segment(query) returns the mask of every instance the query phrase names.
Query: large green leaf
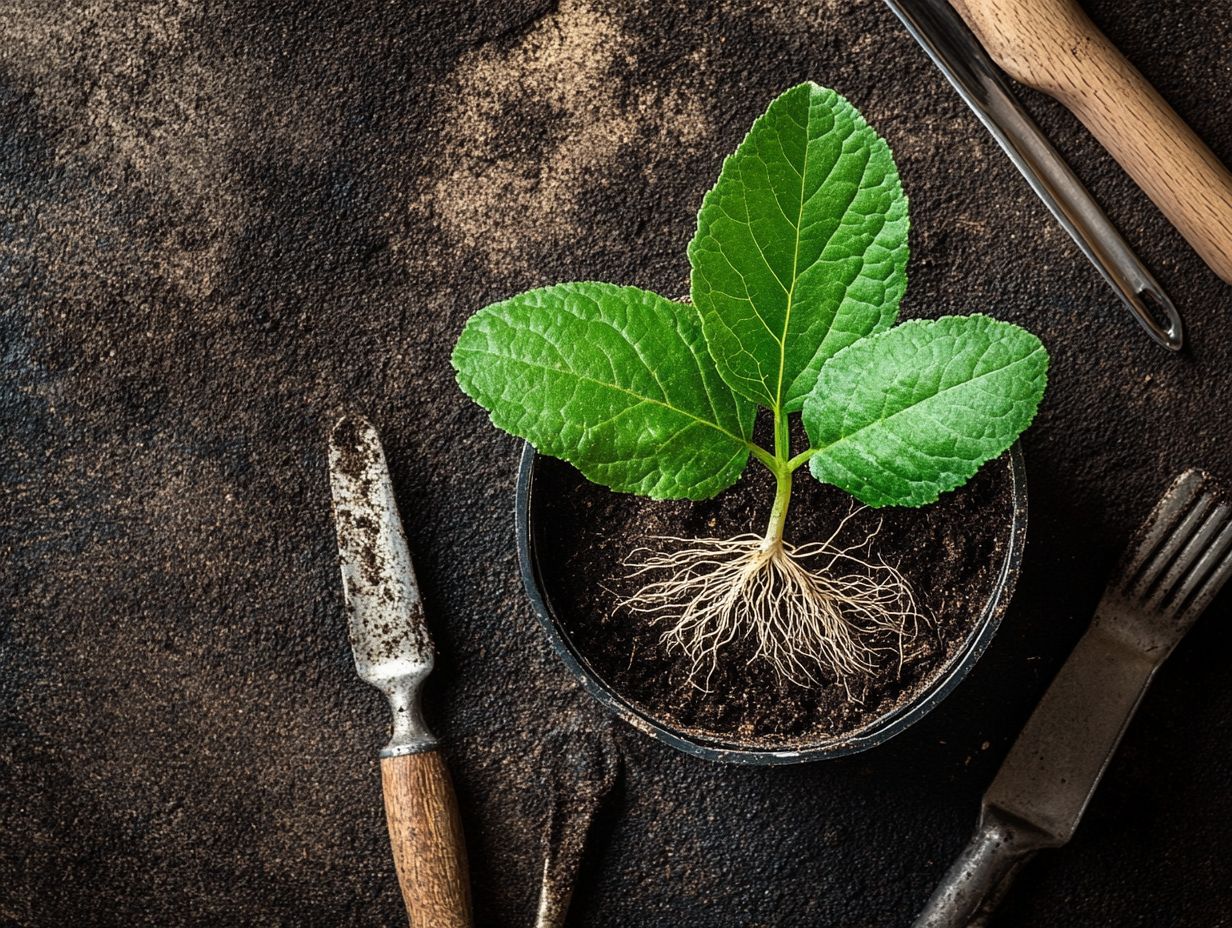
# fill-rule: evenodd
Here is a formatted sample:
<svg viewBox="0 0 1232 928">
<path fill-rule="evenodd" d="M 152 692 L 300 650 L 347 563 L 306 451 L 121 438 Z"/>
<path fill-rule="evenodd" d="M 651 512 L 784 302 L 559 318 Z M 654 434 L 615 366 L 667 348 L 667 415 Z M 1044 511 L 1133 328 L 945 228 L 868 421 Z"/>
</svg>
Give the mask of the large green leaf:
<svg viewBox="0 0 1232 928">
<path fill-rule="evenodd" d="M 814 453 L 809 463 L 816 478 L 848 491 L 870 506 L 921 506 L 967 481 L 984 462 L 1003 453 L 1032 421 L 1045 388 L 1048 356 L 1038 338 L 1021 328 L 980 315 L 906 323 L 847 348 L 824 365 L 814 389 L 803 406 L 803 419 Z"/>
<path fill-rule="evenodd" d="M 737 392 L 769 408 L 799 409 L 824 361 L 857 339 L 892 325 L 905 288 L 908 247 L 907 203 L 890 150 L 850 103 L 834 92 L 806 82 L 782 94 L 756 122 L 736 152 L 725 160 L 718 182 L 703 200 L 696 234 L 689 247 L 692 299 L 702 316 L 705 338 L 722 376 Z"/>
<path fill-rule="evenodd" d="M 540 452 L 569 461 L 589 479 L 617 490 L 658 498 L 707 499 L 736 481 L 747 463 L 755 407 L 735 395 L 714 370 L 693 308 L 636 288 L 599 283 L 568 283 L 531 291 L 482 309 L 467 322 L 452 356 L 461 388 L 489 411 L 495 425 L 532 443 Z"/>
</svg>

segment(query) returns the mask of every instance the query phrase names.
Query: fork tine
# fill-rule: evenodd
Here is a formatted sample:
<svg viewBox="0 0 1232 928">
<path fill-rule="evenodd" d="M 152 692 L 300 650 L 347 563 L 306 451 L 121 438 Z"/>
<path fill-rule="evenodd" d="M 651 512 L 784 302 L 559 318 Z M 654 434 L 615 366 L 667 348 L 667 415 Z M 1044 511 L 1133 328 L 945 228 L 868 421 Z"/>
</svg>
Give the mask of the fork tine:
<svg viewBox="0 0 1232 928">
<path fill-rule="evenodd" d="M 1120 572 L 1120 586 L 1127 591 L 1134 585 L 1138 576 L 1147 565 L 1159 547 L 1172 532 L 1175 526 L 1188 510 L 1192 502 L 1197 496 L 1204 482 L 1204 475 L 1199 471 L 1191 469 L 1180 475 L 1157 504 L 1147 521 L 1147 527 L 1140 540 L 1127 551 L 1124 565 Z"/>
<path fill-rule="evenodd" d="M 1147 560 L 1137 580 L 1132 584 L 1132 595 L 1138 599 L 1145 599 L 1161 575 L 1175 559 L 1178 553 L 1188 542 L 1191 537 L 1201 526 L 1214 500 L 1208 496 L 1201 496 L 1185 514 L 1179 525 L 1170 525 L 1166 536 L 1162 541 L 1154 555 Z"/>
<path fill-rule="evenodd" d="M 1232 543 L 1232 524 L 1228 524 L 1212 546 L 1209 556 L 1202 559 L 1212 565 L 1218 565 L 1211 571 L 1205 563 L 1200 572 L 1196 566 L 1194 573 L 1177 594 L 1176 601 L 1178 608 L 1184 608 L 1184 620 L 1195 619 L 1210 603 L 1232 576 Z M 1196 580 L 1199 573 L 1207 575 L 1203 581 Z"/>
<path fill-rule="evenodd" d="M 1216 550 L 1221 532 L 1227 527 L 1229 508 L 1227 504 L 1217 504 L 1211 511 L 1168 568 L 1146 602 L 1146 608 L 1154 611 L 1165 607 L 1170 611 L 1178 610 L 1184 603 L 1186 597 L 1210 567 L 1218 563 L 1218 557 L 1223 552 Z M 1204 496 L 1202 501 L 1206 505 L 1196 508 L 1209 509 L 1214 502 L 1213 498 Z M 1173 589 L 1184 580 L 1175 596 L 1171 596 Z M 1213 538 L 1216 542 L 1215 547 L 1211 543 Z"/>
</svg>

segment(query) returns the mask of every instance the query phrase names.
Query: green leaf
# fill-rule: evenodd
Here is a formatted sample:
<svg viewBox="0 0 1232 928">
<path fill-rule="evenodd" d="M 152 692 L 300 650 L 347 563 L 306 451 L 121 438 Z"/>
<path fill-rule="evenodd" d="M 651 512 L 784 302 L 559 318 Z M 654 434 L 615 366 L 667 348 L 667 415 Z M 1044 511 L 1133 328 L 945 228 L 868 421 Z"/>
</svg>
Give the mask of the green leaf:
<svg viewBox="0 0 1232 928">
<path fill-rule="evenodd" d="M 908 247 L 907 203 L 890 149 L 848 101 L 832 91 L 807 82 L 782 94 L 756 122 L 736 152 L 725 160 L 718 182 L 703 200 L 696 234 L 689 246 L 692 300 L 700 312 L 706 341 L 724 380 L 745 397 L 772 409 L 798 410 L 826 360 L 861 337 L 890 327 L 906 287 Z"/>
<path fill-rule="evenodd" d="M 918 506 L 935 501 L 940 494 L 964 484 L 983 463 L 1003 453 L 1032 421 L 1045 388 L 1048 356 L 1038 338 L 1021 328 L 980 315 L 909 322 L 860 342 L 834 356 L 824 367 L 803 409 L 803 421 L 814 450 L 809 464 L 816 478 L 846 490 L 870 506 Z"/>
<path fill-rule="evenodd" d="M 747 463 L 755 407 L 736 396 L 719 377 L 707 352 L 694 308 L 636 288 L 589 282 L 562 284 L 528 292 L 482 309 L 468 321 L 451 357 L 462 389 L 490 411 L 493 424 L 532 443 L 540 452 L 569 461 L 590 480 L 618 490 L 657 498 L 707 499 L 736 481 Z"/>
</svg>

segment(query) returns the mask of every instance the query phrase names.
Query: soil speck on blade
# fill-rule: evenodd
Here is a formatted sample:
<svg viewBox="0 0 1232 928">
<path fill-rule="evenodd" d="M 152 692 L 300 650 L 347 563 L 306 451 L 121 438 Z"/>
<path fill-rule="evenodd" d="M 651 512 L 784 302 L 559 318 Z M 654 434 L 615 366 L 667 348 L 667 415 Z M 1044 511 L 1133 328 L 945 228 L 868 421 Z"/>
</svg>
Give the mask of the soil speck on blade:
<svg viewBox="0 0 1232 928">
<path fill-rule="evenodd" d="M 363 426 L 363 421 L 353 416 L 347 416 L 338 422 L 331 436 L 331 442 L 336 452 L 339 471 L 355 480 L 360 480 L 371 465 L 376 455 L 375 449 L 366 438 Z"/>
<path fill-rule="evenodd" d="M 358 499 L 367 500 L 371 498 L 374 488 L 373 468 L 378 467 L 382 456 L 380 448 L 364 421 L 354 416 L 347 416 L 338 422 L 330 437 L 336 472 L 350 482 Z M 357 554 L 361 573 L 354 580 L 360 580 L 373 590 L 380 588 L 386 567 L 382 551 L 378 548 L 379 524 L 367 508 L 338 504 L 335 500 L 335 512 L 339 530 L 352 540 L 349 545 Z"/>
<path fill-rule="evenodd" d="M 646 578 L 630 579 L 624 562 L 637 547 L 661 547 L 660 536 L 729 536 L 763 529 L 774 493 L 772 476 L 753 464 L 738 484 L 706 502 L 658 502 L 613 492 L 590 483 L 568 464 L 543 458 L 536 488 L 536 541 L 545 589 L 565 634 L 597 677 L 651 716 L 686 733 L 768 750 L 796 748 L 860 730 L 879 716 L 910 703 L 952 665 L 976 625 L 993 590 L 1009 539 L 1012 504 L 1009 459 L 990 462 L 965 486 L 920 509 L 864 509 L 853 516 L 843 538 L 857 541 L 881 524 L 872 553 L 904 573 L 926 617 L 902 667 L 890 657 L 871 675 L 804 687 L 781 679 L 764 661 L 755 661 L 748 642 L 734 641 L 723 653 L 704 690 L 689 676 L 689 660 L 660 641 L 666 625 L 618 607 Z M 786 537 L 797 544 L 827 538 L 853 505 L 852 498 L 837 488 L 821 485 L 803 470 L 797 472 Z"/>
</svg>

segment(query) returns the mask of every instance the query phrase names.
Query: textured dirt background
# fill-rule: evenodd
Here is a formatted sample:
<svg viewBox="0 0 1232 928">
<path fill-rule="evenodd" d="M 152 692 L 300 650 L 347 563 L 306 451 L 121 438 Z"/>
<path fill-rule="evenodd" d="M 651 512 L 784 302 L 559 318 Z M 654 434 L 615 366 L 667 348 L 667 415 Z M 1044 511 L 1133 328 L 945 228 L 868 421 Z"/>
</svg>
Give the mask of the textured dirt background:
<svg viewBox="0 0 1232 928">
<path fill-rule="evenodd" d="M 1033 501 L 1028 561 L 1017 601 L 983 662 L 942 708 L 892 744 L 854 759 L 790 769 L 732 769 L 693 760 L 620 727 L 629 775 L 616 817 L 576 899 L 578 926 L 893 926 L 907 923 L 973 825 L 978 797 L 1039 693 L 1083 628 L 1115 553 L 1174 470 L 1195 463 L 1231 477 L 1232 297 L 1066 113 L 1034 94 L 1027 101 L 1184 309 L 1192 348 L 1177 358 L 1151 346 L 886 8 L 875 0 L 781 3 L 489 3 L 9 0 L 0 6 L 0 351 L 0 502 L 0 922 L 7 925 L 395 925 L 402 919 L 382 823 L 375 755 L 386 721 L 384 705 L 352 674 L 327 507 L 322 438 L 341 409 L 364 411 L 382 428 L 442 658 L 428 700 L 458 779 L 482 925 L 529 925 L 538 877 L 535 748 L 551 726 L 606 724 L 548 649 L 519 590 L 511 502 L 518 448 L 453 388 L 446 354 L 467 314 L 490 300 L 545 281 L 598 278 L 682 293 L 693 214 L 722 157 L 777 91 L 810 77 L 848 94 L 894 147 L 914 209 L 909 314 L 980 309 L 1030 325 L 1054 352 L 1052 392 L 1026 443 Z M 1226 598 L 1191 635 L 1159 677 L 1072 846 L 1035 862 L 1006 903 L 1003 926 L 1232 926 L 1227 824 L 1232 818 L 1232 690 L 1226 670 L 1231 636 Z M 1232 162 L 1232 13 L 1220 3 L 1089 0 L 1090 11 L 1225 160 Z"/>
</svg>

